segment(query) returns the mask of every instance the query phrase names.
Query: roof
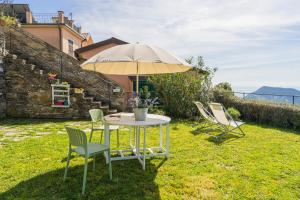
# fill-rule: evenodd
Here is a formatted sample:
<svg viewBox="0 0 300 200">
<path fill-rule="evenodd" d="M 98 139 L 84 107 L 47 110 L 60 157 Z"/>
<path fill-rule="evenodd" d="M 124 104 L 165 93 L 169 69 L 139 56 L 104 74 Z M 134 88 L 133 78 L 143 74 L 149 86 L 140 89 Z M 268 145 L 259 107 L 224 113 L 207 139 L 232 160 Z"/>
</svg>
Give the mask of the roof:
<svg viewBox="0 0 300 200">
<path fill-rule="evenodd" d="M 10 6 L 12 6 L 14 10 L 18 13 L 19 12 L 23 12 L 30 11 L 29 5 L 27 4 L 13 4 Z"/>
<path fill-rule="evenodd" d="M 81 33 L 81 34 L 85 39 L 89 39 L 87 38 L 91 37 L 90 33 Z"/>
<path fill-rule="evenodd" d="M 10 11 L 14 10 L 14 12 L 19 13 L 25 13 L 26 11 L 30 11 L 29 5 L 27 4 L 1 4 L 0 6 L 1 8 L 5 8 L 6 11 Z"/>
<path fill-rule="evenodd" d="M 128 43 L 119 39 L 112 37 L 109 39 L 105 40 L 95 43 L 92 44 L 81 48 L 76 49 L 75 52 L 77 53 L 81 53 L 87 51 L 103 46 L 110 44 L 117 44 L 119 45 L 124 44 L 128 44 Z"/>
</svg>

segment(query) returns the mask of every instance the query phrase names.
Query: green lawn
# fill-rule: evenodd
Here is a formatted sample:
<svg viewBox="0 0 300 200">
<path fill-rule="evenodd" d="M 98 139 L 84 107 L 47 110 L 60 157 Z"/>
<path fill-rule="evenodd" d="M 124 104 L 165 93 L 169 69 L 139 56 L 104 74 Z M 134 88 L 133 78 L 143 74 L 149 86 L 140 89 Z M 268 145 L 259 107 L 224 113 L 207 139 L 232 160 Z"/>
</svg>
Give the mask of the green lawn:
<svg viewBox="0 0 300 200">
<path fill-rule="evenodd" d="M 89 165 L 89 169 L 86 194 L 83 198 L 80 193 L 81 189 L 84 160 L 76 155 L 71 161 L 68 180 L 63 183 L 63 176 L 67 153 L 68 139 L 63 127 L 67 124 L 80 127 L 88 131 L 89 121 L 78 121 L 16 120 L 15 119 L 0 121 L 0 199 L 75 199 L 79 198 L 88 199 L 235 199 L 300 199 L 300 134 L 291 131 L 251 124 L 243 126 L 247 136 L 241 138 L 231 135 L 218 143 L 210 138 L 201 131 L 195 133 L 193 123 L 183 122 L 172 122 L 171 127 L 171 154 L 169 159 L 157 158 L 147 160 L 146 172 L 142 170 L 141 166 L 137 160 L 119 161 L 113 162 L 113 181 L 109 181 L 107 167 L 102 156 L 98 158 L 96 164 L 96 173 L 92 169 L 92 164 Z M 158 128 L 151 128 L 148 141 L 153 144 L 158 143 Z M 127 148 L 128 140 L 128 132 L 125 128 L 121 133 L 121 145 Z M 99 139 L 100 134 L 95 132 L 94 137 L 95 141 Z M 116 147 L 115 139 L 111 146 Z M 112 134 L 112 139 L 117 138 Z"/>
</svg>

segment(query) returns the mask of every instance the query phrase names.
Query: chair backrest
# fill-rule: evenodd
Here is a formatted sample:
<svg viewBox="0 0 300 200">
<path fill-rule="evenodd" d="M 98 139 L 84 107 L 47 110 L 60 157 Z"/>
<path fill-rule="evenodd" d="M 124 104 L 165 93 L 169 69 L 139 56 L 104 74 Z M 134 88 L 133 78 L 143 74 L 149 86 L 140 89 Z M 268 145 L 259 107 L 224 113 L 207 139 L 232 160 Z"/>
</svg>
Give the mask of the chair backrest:
<svg viewBox="0 0 300 200">
<path fill-rule="evenodd" d="M 202 116 L 206 119 L 212 121 L 214 121 L 214 118 L 210 113 L 203 105 L 202 103 L 198 101 L 194 101 L 194 102 Z"/>
<path fill-rule="evenodd" d="M 75 146 L 81 146 L 85 148 L 87 147 L 87 138 L 85 132 L 82 131 L 82 130 L 74 128 L 71 128 L 66 126 L 65 128 L 66 128 L 69 138 L 70 145 Z"/>
<path fill-rule="evenodd" d="M 103 121 L 103 117 L 104 115 L 102 110 L 100 109 L 93 109 L 89 110 L 89 113 L 91 117 L 93 123 L 94 122 L 99 122 Z"/>
<path fill-rule="evenodd" d="M 230 123 L 226 116 L 226 114 L 223 106 L 221 105 L 223 104 L 217 103 L 209 103 L 209 106 L 214 116 L 218 122 L 224 125 L 229 125 Z"/>
</svg>

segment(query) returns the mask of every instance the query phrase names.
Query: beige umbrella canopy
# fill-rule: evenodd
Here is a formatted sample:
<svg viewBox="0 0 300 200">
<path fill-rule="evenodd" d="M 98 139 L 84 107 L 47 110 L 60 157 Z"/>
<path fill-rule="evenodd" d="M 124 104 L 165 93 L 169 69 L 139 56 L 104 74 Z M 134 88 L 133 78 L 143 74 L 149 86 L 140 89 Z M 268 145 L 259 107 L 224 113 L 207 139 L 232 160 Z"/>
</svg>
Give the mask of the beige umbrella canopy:
<svg viewBox="0 0 300 200">
<path fill-rule="evenodd" d="M 142 44 L 128 44 L 120 45 L 110 48 L 99 53 L 92 57 L 86 61 L 81 65 L 83 69 L 100 72 L 100 73 L 114 75 L 136 75 L 137 79 L 137 87 L 138 85 L 138 76 L 141 75 L 160 74 L 169 73 L 184 72 L 192 68 L 192 66 L 183 60 L 177 57 L 158 47 Z M 138 86 L 137 88 L 137 94 L 138 92 Z"/>
</svg>

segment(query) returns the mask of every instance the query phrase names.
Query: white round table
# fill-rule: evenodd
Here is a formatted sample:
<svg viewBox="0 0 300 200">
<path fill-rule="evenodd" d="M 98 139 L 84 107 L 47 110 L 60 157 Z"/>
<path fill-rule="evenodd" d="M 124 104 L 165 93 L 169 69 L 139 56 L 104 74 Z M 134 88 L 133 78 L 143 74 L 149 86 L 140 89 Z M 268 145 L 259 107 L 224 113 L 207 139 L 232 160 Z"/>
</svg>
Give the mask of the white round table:
<svg viewBox="0 0 300 200">
<path fill-rule="evenodd" d="M 168 157 L 169 151 L 169 124 L 171 120 L 169 117 L 160 115 L 150 114 L 147 115 L 146 121 L 136 121 L 133 113 L 119 113 L 115 114 L 108 115 L 104 117 L 104 134 L 105 132 L 104 143 L 110 147 L 110 142 L 109 125 L 114 125 L 127 126 L 134 127 L 134 146 L 131 142 L 132 140 L 130 132 L 130 149 L 122 150 L 113 150 L 110 152 L 115 152 L 119 155 L 116 157 L 111 157 L 111 161 L 122 160 L 134 159 L 138 159 L 142 165 L 143 169 L 145 170 L 146 163 L 145 161 L 147 157 L 162 156 Z M 147 148 L 146 141 L 147 136 L 146 129 L 150 126 L 160 126 L 160 132 L 159 147 L 151 147 Z M 140 131 L 141 127 L 144 131 L 143 138 L 143 147 L 141 153 L 140 144 Z M 166 142 L 164 148 L 163 141 L 163 125 L 167 126 L 166 127 Z M 133 155 L 125 156 L 124 153 L 129 151 L 133 153 Z M 106 154 L 106 161 L 108 162 L 107 156 Z"/>
</svg>

